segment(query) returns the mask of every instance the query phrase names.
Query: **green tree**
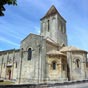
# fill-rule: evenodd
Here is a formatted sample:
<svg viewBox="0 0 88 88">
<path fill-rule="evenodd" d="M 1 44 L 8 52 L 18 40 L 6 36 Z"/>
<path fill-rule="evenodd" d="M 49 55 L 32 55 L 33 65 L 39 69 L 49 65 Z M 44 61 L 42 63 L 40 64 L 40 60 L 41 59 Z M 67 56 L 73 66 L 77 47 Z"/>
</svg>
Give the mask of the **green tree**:
<svg viewBox="0 0 88 88">
<path fill-rule="evenodd" d="M 4 5 L 8 4 L 9 5 L 17 5 L 16 0 L 0 0 L 0 16 L 4 16 L 3 10 L 4 12 L 6 10 L 4 6 Z"/>
</svg>

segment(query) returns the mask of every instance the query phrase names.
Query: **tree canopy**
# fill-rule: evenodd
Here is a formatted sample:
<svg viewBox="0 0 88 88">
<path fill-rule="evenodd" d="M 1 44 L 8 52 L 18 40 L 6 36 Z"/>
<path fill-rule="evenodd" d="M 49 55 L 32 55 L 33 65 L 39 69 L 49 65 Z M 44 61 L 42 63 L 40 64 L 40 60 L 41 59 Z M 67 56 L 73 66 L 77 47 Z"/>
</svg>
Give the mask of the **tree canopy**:
<svg viewBox="0 0 88 88">
<path fill-rule="evenodd" d="M 0 0 L 0 16 L 4 16 L 3 10 L 4 12 L 6 10 L 4 6 L 4 5 L 8 4 L 9 5 L 17 5 L 16 0 Z"/>
</svg>

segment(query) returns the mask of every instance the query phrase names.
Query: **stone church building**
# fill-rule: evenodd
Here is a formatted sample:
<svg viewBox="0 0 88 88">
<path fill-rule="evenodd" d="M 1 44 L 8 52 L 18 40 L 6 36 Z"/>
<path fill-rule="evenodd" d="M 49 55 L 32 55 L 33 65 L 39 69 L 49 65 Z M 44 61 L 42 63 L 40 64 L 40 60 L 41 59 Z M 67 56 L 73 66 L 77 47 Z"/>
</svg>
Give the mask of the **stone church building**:
<svg viewBox="0 0 88 88">
<path fill-rule="evenodd" d="M 80 49 L 73 46 L 68 46 L 67 42 L 66 25 L 66 21 L 60 14 L 54 6 L 52 6 L 44 16 L 44 17 L 40 19 L 41 25 L 41 30 L 40 35 L 34 34 L 30 34 L 25 38 L 21 41 L 20 49 L 13 49 L 4 51 L 0 51 L 0 78 L 2 79 L 9 80 L 13 81 L 18 84 L 21 83 L 29 84 L 46 83 L 55 83 L 67 81 L 82 80 L 84 80 L 88 78 L 88 73 L 87 75 L 88 70 L 87 57 L 87 51 L 83 50 Z"/>
</svg>

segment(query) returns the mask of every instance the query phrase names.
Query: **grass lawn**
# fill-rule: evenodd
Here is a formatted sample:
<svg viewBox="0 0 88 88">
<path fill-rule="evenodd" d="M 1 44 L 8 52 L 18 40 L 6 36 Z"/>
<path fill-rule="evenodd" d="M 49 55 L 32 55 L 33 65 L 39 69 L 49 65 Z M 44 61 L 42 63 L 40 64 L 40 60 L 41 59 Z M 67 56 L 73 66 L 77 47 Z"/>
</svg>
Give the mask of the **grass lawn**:
<svg viewBox="0 0 88 88">
<path fill-rule="evenodd" d="M 5 82 L 0 82 L 0 85 L 9 85 L 14 84 L 14 82 L 8 81 L 3 81 Z"/>
</svg>

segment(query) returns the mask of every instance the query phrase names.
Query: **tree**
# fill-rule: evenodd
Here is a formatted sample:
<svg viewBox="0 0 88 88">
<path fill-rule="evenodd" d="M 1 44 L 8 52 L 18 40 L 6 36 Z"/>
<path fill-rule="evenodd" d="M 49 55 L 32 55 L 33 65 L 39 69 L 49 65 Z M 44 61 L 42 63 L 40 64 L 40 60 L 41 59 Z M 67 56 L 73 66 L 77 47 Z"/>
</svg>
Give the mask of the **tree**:
<svg viewBox="0 0 88 88">
<path fill-rule="evenodd" d="M 6 10 L 4 6 L 4 5 L 8 4 L 9 5 L 17 5 L 16 0 L 0 0 L 0 16 L 4 16 L 3 10 L 4 12 Z"/>
</svg>

